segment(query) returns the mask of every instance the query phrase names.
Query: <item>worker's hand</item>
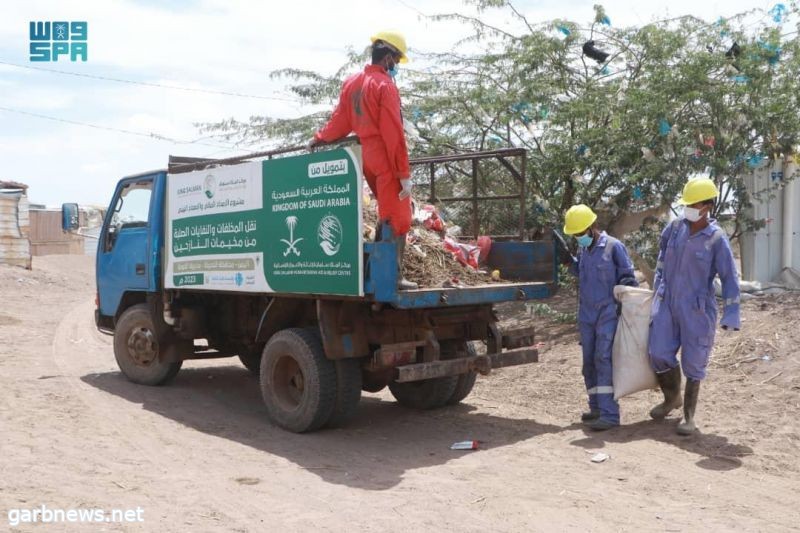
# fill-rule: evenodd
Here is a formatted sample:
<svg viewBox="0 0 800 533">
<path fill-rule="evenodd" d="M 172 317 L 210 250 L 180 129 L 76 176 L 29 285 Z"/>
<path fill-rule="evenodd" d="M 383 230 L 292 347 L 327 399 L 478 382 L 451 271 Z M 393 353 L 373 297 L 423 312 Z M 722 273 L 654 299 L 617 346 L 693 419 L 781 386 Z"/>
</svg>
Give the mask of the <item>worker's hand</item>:
<svg viewBox="0 0 800 533">
<path fill-rule="evenodd" d="M 560 254 L 561 260 L 561 265 L 568 267 L 573 265 L 577 263 L 577 258 L 568 252 L 563 252 Z"/>
<path fill-rule="evenodd" d="M 317 136 L 312 136 L 312 138 L 307 142 L 306 147 L 308 150 L 312 150 L 315 146 L 319 144 L 320 141 L 315 137 Z"/>
<path fill-rule="evenodd" d="M 552 230 L 552 234 L 558 249 L 560 253 L 561 260 L 561 264 L 565 266 L 569 266 L 573 265 L 577 263 L 577 259 L 572 254 L 565 240 L 556 230 Z"/>
<path fill-rule="evenodd" d="M 403 200 L 411 196 L 411 192 L 413 187 L 413 184 L 410 178 L 402 179 L 401 178 L 400 183 L 402 188 L 399 194 L 399 200 Z"/>
</svg>

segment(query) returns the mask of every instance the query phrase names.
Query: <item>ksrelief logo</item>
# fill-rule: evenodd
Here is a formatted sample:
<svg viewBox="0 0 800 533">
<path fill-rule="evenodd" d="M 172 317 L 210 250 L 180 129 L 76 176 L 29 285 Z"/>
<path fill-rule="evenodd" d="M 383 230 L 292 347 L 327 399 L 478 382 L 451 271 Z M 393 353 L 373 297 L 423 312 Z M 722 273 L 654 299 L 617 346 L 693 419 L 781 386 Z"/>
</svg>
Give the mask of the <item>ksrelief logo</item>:
<svg viewBox="0 0 800 533">
<path fill-rule="evenodd" d="M 327 215 L 320 220 L 317 232 L 319 244 L 325 254 L 329 256 L 335 255 L 340 251 L 343 233 L 342 226 L 338 218 L 333 215 Z"/>
<path fill-rule="evenodd" d="M 211 173 L 204 179 L 204 192 L 207 198 L 211 199 L 215 195 L 216 189 L 216 179 Z"/>
</svg>

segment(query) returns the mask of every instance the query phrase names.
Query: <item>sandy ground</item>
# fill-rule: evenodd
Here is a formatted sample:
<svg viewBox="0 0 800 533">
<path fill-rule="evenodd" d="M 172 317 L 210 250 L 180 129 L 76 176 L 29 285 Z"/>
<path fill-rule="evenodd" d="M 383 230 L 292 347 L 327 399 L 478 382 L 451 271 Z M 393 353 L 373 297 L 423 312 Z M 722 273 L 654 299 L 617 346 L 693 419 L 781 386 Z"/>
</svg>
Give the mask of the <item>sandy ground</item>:
<svg viewBox="0 0 800 533">
<path fill-rule="evenodd" d="M 423 531 L 793 531 L 800 525 L 800 354 L 800 296 L 769 296 L 745 303 L 744 332 L 719 336 L 711 373 L 701 392 L 698 417 L 703 433 L 685 439 L 674 434 L 675 416 L 660 424 L 647 419 L 647 409 L 659 399 L 655 392 L 644 392 L 622 400 L 624 426 L 603 434 L 588 434 L 576 421 L 584 402 L 574 327 L 537 322 L 547 345 L 539 364 L 500 371 L 479 380 L 475 390 L 463 405 L 431 412 L 414 412 L 398 406 L 387 393 L 365 394 L 357 418 L 346 428 L 298 436 L 275 428 L 266 419 L 256 379 L 234 360 L 187 362 L 172 385 L 155 389 L 127 383 L 116 368 L 109 338 L 96 332 L 92 318 L 94 293 L 93 266 L 87 257 L 36 257 L 33 272 L 0 265 L 0 529 L 16 531 Z M 9 511 L 42 507 L 50 509 L 142 509 L 143 523 L 8 525 Z M 449 444 L 470 438 L 482 441 L 479 451 L 451 452 Z M 589 460 L 599 450 L 611 457 L 598 465 Z M 574 300 L 563 297 L 556 305 L 569 307 Z"/>
</svg>

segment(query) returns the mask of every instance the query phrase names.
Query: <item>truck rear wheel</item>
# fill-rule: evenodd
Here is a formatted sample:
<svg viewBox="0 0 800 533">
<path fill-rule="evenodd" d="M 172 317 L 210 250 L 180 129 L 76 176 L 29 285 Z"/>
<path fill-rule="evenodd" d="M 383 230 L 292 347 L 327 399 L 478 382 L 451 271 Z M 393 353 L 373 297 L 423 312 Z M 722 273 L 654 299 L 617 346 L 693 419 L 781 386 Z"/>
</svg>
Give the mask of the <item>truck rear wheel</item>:
<svg viewBox="0 0 800 533">
<path fill-rule="evenodd" d="M 287 430 L 299 433 L 318 429 L 329 421 L 335 409 L 337 390 L 336 368 L 333 362 L 327 359 L 318 336 L 306 329 L 292 328 L 283 330 L 273 335 L 264 348 L 261 364 L 260 377 L 261 392 L 270 419 L 277 425 Z"/>
<path fill-rule="evenodd" d="M 387 368 L 376 371 L 362 371 L 362 391 L 373 393 L 377 393 L 384 389 L 393 378 L 394 368 Z"/>
<path fill-rule="evenodd" d="M 454 405 L 459 403 L 467 397 L 471 392 L 476 381 L 477 375 L 476 371 L 469 371 L 458 376 L 456 387 L 453 393 L 446 403 L 449 405 Z M 472 342 L 458 342 L 451 345 L 442 344 L 442 359 L 452 359 L 459 356 L 464 357 L 471 357 L 477 355 L 476 348 Z"/>
<path fill-rule="evenodd" d="M 162 361 L 161 357 L 168 349 L 167 341 L 158 338 L 148 306 L 144 304 L 137 304 L 124 311 L 116 325 L 113 344 L 115 357 L 118 365 L 123 374 L 132 382 L 147 385 L 162 385 L 174 378 L 182 366 L 182 361 L 172 362 Z"/>
<path fill-rule="evenodd" d="M 458 382 L 458 376 L 448 376 L 446 377 L 436 378 L 412 382 L 401 383 L 395 382 L 389 383 L 389 388 L 392 394 L 401 405 L 415 409 L 427 410 L 438 408 L 444 406 L 453 395 Z"/>
</svg>

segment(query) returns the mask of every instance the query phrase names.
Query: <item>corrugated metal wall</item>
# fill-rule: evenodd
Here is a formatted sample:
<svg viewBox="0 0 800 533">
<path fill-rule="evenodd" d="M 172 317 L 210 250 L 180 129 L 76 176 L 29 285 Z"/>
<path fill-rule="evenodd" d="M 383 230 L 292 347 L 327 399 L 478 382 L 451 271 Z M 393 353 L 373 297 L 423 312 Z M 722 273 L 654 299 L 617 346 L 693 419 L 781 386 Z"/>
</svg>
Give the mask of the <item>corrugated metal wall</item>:
<svg viewBox="0 0 800 533">
<path fill-rule="evenodd" d="M 84 237 L 63 232 L 61 224 L 61 210 L 49 210 L 35 209 L 30 211 L 30 238 L 32 255 L 36 256 L 56 254 L 84 254 Z"/>
<path fill-rule="evenodd" d="M 775 161 L 764 167 L 755 170 L 745 178 L 745 185 L 749 193 L 758 197 L 753 199 L 753 207 L 749 213 L 754 219 L 766 221 L 765 226 L 757 231 L 744 233 L 740 238 L 742 257 L 742 279 L 764 282 L 772 281 L 780 274 L 783 268 L 784 228 L 784 185 L 792 176 L 784 175 L 796 169 L 796 165 L 787 164 L 783 161 Z M 800 231 L 800 177 L 795 174 L 792 188 L 793 216 L 788 229 L 793 235 L 792 239 L 796 242 Z M 792 246 L 791 268 L 800 269 L 800 242 Z"/>
<path fill-rule="evenodd" d="M 30 243 L 28 238 L 29 228 L 28 200 L 23 190 L 11 191 L 0 191 L 0 263 L 15 265 L 30 269 L 31 263 Z"/>
</svg>

